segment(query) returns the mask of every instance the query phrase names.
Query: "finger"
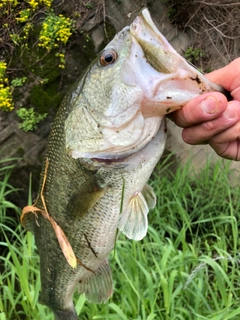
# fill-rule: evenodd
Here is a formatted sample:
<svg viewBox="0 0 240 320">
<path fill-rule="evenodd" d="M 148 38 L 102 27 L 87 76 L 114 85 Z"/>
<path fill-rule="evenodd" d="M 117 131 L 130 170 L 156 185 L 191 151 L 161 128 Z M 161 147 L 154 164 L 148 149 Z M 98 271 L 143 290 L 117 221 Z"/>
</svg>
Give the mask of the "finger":
<svg viewBox="0 0 240 320">
<path fill-rule="evenodd" d="M 234 59 L 231 63 L 224 67 L 220 69 L 214 71 L 208 74 L 206 74 L 206 77 L 213 82 L 217 83 L 218 84 L 223 87 L 230 92 L 231 92 L 232 97 L 236 100 L 240 100 L 240 58 Z"/>
<path fill-rule="evenodd" d="M 235 141 L 236 139 L 240 139 L 240 123 L 239 121 L 229 128 L 220 133 L 213 136 L 209 142 L 209 143 L 214 144 L 227 143 Z"/>
<path fill-rule="evenodd" d="M 227 107 L 227 101 L 226 97 L 222 94 L 217 92 L 212 92 L 201 95 L 187 103 L 182 109 L 178 110 L 172 114 L 172 120 L 179 126 L 185 128 L 199 123 L 208 121 L 214 119 L 218 117 L 224 112 Z"/>
<path fill-rule="evenodd" d="M 224 113 L 217 118 L 212 120 L 201 123 L 184 129 L 182 133 L 182 137 L 185 142 L 192 145 L 199 144 L 207 140 L 212 139 L 216 135 L 232 127 L 240 121 L 240 102 L 236 101 L 232 101 L 228 103 L 228 106 Z M 217 141 L 220 142 L 220 140 Z"/>
<path fill-rule="evenodd" d="M 218 155 L 226 159 L 238 161 L 240 161 L 240 142 L 237 138 L 235 141 L 224 143 L 219 144 L 211 143 L 210 144 L 211 146 L 215 151 Z"/>
</svg>

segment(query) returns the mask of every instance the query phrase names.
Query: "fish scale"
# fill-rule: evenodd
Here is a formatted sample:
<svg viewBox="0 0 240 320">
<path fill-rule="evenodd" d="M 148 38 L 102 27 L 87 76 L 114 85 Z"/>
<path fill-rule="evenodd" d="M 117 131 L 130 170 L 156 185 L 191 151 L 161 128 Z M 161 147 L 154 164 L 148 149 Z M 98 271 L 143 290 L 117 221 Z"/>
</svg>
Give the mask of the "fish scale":
<svg viewBox="0 0 240 320">
<path fill-rule="evenodd" d="M 120 168 L 118 174 L 115 169 L 110 171 L 109 168 L 99 170 L 98 172 L 110 186 L 109 190 L 104 196 L 85 217 L 81 220 L 81 225 L 76 225 L 74 229 L 69 219 L 69 226 L 65 226 L 64 230 L 68 239 L 72 245 L 74 252 L 79 253 L 79 258 L 83 264 L 96 271 L 109 254 L 113 247 L 115 241 L 118 218 L 120 214 L 120 204 L 122 193 L 122 188 L 123 180 L 126 178 L 125 193 L 130 195 L 130 190 L 134 189 L 137 177 L 142 172 L 139 167 L 131 171 L 132 176 L 130 181 L 126 180 L 129 174 L 128 170 Z M 52 233 L 51 227 L 49 223 L 46 219 L 42 218 L 38 220 L 41 227 L 41 232 L 35 233 L 37 248 L 41 247 L 40 256 L 41 261 L 42 287 L 42 293 L 40 297 L 41 302 L 56 310 L 61 310 L 62 306 L 68 307 L 66 292 L 70 284 L 75 286 L 79 283 L 79 279 L 85 278 L 92 276 L 91 272 L 80 266 L 73 270 L 67 263 L 58 245 L 56 237 L 51 238 L 52 242 L 49 243 L 49 239 L 45 239 L 45 235 Z M 84 236 L 85 234 L 91 242 L 91 246 L 97 254 L 97 259 L 89 246 Z M 47 207 L 54 213 L 54 209 L 47 203 L 51 200 L 46 196 Z M 123 209 L 127 205 L 128 201 L 127 196 L 124 201 Z M 158 159 L 154 159 L 154 163 L 147 165 L 154 167 Z M 45 193 L 51 193 L 51 190 L 48 191 L 47 184 Z M 46 252 L 47 252 L 50 259 L 46 259 Z M 56 262 L 57 260 L 58 271 L 56 273 Z M 146 169 L 141 164 L 142 170 Z M 142 180 L 146 182 L 148 177 Z M 73 296 L 71 290 L 69 295 Z M 57 222 L 61 224 L 56 217 Z M 68 172 L 67 177 L 70 177 Z M 46 269 L 48 273 L 46 276 Z"/>
<path fill-rule="evenodd" d="M 56 116 L 48 141 L 40 183 L 38 201 L 32 206 L 24 208 L 21 219 L 28 230 L 33 231 L 40 258 L 41 290 L 39 301 L 47 306 L 53 311 L 56 320 L 78 320 L 72 299 L 76 286 L 88 301 L 94 303 L 106 302 L 113 293 L 111 271 L 107 258 L 114 246 L 118 230 L 132 240 L 142 240 L 146 234 L 148 227 L 148 212 L 156 205 L 156 197 L 151 187 L 146 184 L 165 147 L 167 132 L 164 115 L 180 108 L 191 99 L 205 92 L 223 90 L 217 85 L 212 83 L 196 69 L 191 66 L 173 49 L 154 24 L 146 8 L 130 26 L 120 31 L 91 64 L 82 77 L 77 81 L 63 101 Z"/>
</svg>

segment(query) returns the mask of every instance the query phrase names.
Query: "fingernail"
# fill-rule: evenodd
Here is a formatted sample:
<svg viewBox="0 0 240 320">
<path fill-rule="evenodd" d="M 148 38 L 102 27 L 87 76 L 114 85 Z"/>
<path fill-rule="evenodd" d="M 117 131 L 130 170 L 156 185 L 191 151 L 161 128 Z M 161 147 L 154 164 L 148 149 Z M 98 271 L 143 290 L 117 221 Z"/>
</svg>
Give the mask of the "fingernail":
<svg viewBox="0 0 240 320">
<path fill-rule="evenodd" d="M 218 101 L 215 97 L 209 96 L 204 100 L 202 101 L 201 105 L 204 112 L 208 114 L 212 114 L 216 112 L 218 108 Z"/>
</svg>

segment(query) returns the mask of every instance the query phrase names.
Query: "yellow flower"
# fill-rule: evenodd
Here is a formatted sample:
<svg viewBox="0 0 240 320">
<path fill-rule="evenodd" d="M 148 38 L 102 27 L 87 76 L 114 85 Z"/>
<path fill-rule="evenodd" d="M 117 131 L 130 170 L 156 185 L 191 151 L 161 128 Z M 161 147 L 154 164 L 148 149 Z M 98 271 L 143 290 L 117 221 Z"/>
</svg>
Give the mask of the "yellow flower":
<svg viewBox="0 0 240 320">
<path fill-rule="evenodd" d="M 42 29 L 40 33 L 39 42 L 40 40 L 39 46 L 44 47 L 48 50 L 58 46 L 57 41 L 66 44 L 68 40 L 72 33 L 72 27 L 73 23 L 71 19 L 70 18 L 66 18 L 61 14 L 57 16 L 52 13 L 50 13 L 46 18 L 42 25 Z"/>
<path fill-rule="evenodd" d="M 12 6 L 15 7 L 19 4 L 18 0 L 1 0 L 0 7 L 2 7 L 7 4 L 10 3 L 11 3 Z"/>
<path fill-rule="evenodd" d="M 40 2 L 44 2 L 43 3 L 46 7 L 50 8 L 52 3 L 52 0 L 43 0 Z"/>
<path fill-rule="evenodd" d="M 5 111 L 12 111 L 14 107 L 12 99 L 12 95 L 11 88 L 9 86 L 5 87 L 0 86 L 0 109 L 4 110 Z"/>
<path fill-rule="evenodd" d="M 29 18 L 30 14 L 30 9 L 26 9 L 19 12 L 20 17 L 17 17 L 15 18 L 16 20 L 17 21 L 21 23 L 22 23 L 26 22 Z"/>
<path fill-rule="evenodd" d="M 38 1 L 33 0 L 29 0 L 27 1 L 33 10 L 35 11 L 39 4 Z"/>
</svg>

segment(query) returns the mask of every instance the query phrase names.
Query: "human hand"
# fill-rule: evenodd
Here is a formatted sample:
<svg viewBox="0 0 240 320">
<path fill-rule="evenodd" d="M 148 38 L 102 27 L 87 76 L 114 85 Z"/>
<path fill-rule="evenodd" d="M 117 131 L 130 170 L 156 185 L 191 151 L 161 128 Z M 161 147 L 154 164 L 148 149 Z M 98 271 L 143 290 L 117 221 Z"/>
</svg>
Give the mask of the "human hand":
<svg viewBox="0 0 240 320">
<path fill-rule="evenodd" d="M 233 100 L 228 102 L 225 96 L 218 92 L 206 93 L 188 102 L 183 108 L 172 113 L 171 118 L 177 125 L 183 128 L 182 137 L 185 142 L 193 145 L 207 143 L 213 148 L 218 155 L 224 158 L 240 161 L 240 58 L 238 58 L 225 67 L 205 75 L 212 81 L 218 84 L 230 92 Z"/>
</svg>

